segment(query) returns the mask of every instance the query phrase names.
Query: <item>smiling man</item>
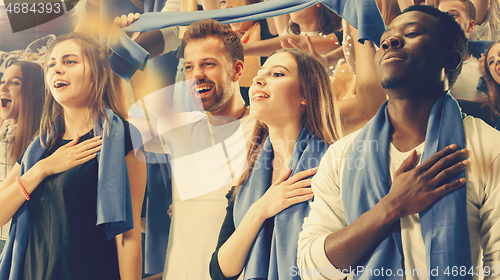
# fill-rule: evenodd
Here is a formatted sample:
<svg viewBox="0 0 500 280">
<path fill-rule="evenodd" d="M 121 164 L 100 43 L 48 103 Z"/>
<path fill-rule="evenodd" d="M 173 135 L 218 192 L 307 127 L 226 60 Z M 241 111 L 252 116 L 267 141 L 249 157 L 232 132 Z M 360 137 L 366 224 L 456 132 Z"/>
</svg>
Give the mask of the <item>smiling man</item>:
<svg viewBox="0 0 500 280">
<path fill-rule="evenodd" d="M 412 6 L 391 22 L 381 39 L 381 47 L 375 55 L 376 69 L 388 99 L 375 116 L 363 129 L 341 139 L 331 146 L 325 155 L 312 182 L 312 187 L 315 195 L 310 214 L 305 220 L 299 239 L 297 268 L 291 268 L 291 273 L 300 273 L 304 279 L 342 279 L 351 272 L 356 279 L 477 279 L 488 272 L 486 279 L 492 279 L 500 274 L 500 235 L 497 229 L 500 225 L 498 205 L 500 197 L 500 147 L 496 144 L 500 139 L 500 133 L 480 120 L 469 116 L 463 117 L 456 101 L 448 92 L 459 74 L 467 43 L 464 33 L 452 17 L 430 6 Z"/>
<path fill-rule="evenodd" d="M 184 35 L 185 46 L 184 53 L 187 92 L 181 93 L 194 99 L 200 112 L 181 112 L 164 118 L 158 121 L 158 129 L 164 140 L 164 148 L 171 158 L 173 179 L 172 196 L 172 220 L 163 278 L 168 280 L 187 279 L 195 279 L 199 280 L 210 279 L 208 266 L 213 250 L 216 246 L 219 231 L 225 216 L 225 209 L 227 205 L 226 194 L 246 168 L 246 151 L 255 121 L 248 116 L 249 111 L 239 91 L 239 80 L 244 70 L 243 59 L 243 48 L 241 41 L 231 29 L 214 20 L 202 20 L 189 25 Z"/>
</svg>

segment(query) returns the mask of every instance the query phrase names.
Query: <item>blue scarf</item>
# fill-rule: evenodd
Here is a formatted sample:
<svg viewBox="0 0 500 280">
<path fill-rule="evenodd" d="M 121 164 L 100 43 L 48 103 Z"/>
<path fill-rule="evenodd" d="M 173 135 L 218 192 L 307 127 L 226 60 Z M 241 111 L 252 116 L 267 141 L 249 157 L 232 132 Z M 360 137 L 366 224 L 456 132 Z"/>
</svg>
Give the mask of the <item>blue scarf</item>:
<svg viewBox="0 0 500 280">
<path fill-rule="evenodd" d="M 348 153 L 348 158 L 364 160 L 366 168 L 361 170 L 344 168 L 342 186 L 344 207 L 347 220 L 349 224 L 374 206 L 389 192 L 391 185 L 389 167 L 390 120 L 387 114 L 387 101 L 380 109 L 373 119 L 360 131 Z M 454 278 L 443 273 L 446 267 L 460 266 L 471 267 L 471 257 L 466 204 L 466 187 L 461 188 L 440 198 L 430 207 L 419 213 L 421 221 L 421 229 L 426 251 L 427 266 L 432 269 L 439 268 L 439 277 L 430 276 L 430 279 L 473 279 L 470 275 L 463 277 L 459 276 Z M 422 161 L 426 160 L 434 154 L 450 144 L 457 144 L 459 149 L 464 148 L 465 140 L 462 114 L 455 99 L 448 92 L 437 101 L 433 107 L 429 118 Z M 391 230 L 377 247 L 372 254 L 362 265 L 369 269 L 392 269 L 394 277 L 378 277 L 378 279 L 403 279 L 395 276 L 397 269 L 404 269 L 404 258 L 402 248 L 400 221 L 394 223 Z M 370 148 L 365 148 L 372 143 L 378 144 L 376 153 Z M 465 177 L 465 171 L 463 171 L 449 182 Z M 369 279 L 369 275 L 364 274 L 354 278 Z"/>
<path fill-rule="evenodd" d="M 105 112 L 109 122 L 109 137 L 106 131 L 102 133 L 96 120 L 94 129 L 97 134 L 102 135 L 102 150 L 97 154 L 98 166 L 97 219 L 97 225 L 104 224 L 108 239 L 133 228 L 133 217 L 130 188 L 127 167 L 125 159 L 125 133 L 123 121 L 108 108 Z M 25 201 L 13 217 L 8 239 L 0 259 L 0 280 L 18 280 L 22 278 L 28 239 L 28 201 Z M 29 145 L 22 160 L 20 176 L 22 175 L 40 160 L 46 150 L 41 144 L 41 139 L 37 136 L 33 142 Z M 103 127 L 107 127 L 107 121 L 102 119 Z"/>
<path fill-rule="evenodd" d="M 303 220 L 310 212 L 309 201 L 293 205 L 279 213 L 273 218 L 266 220 L 259 232 L 250 251 L 245 268 L 244 279 L 295 279 L 299 280 L 300 276 L 291 277 L 290 268 L 296 265 L 298 235 L 302 229 Z M 273 148 L 269 139 L 267 138 L 255 164 L 253 171 L 242 187 L 237 195 L 234 206 L 234 217 L 235 227 L 239 224 L 252 204 L 263 196 L 271 184 L 272 172 L 271 166 L 273 158 Z M 292 168 L 292 176 L 301 171 L 317 167 L 322 157 L 327 150 L 329 145 L 324 141 L 319 140 L 317 136 L 308 132 L 306 128 L 303 128 L 295 145 L 290 164 Z"/>
<path fill-rule="evenodd" d="M 126 35 L 123 31 L 132 32 L 138 31 L 142 32 L 159 29 L 171 26 L 182 25 L 187 25 L 198 20 L 211 18 L 219 21 L 224 24 L 258 20 L 290 13 L 321 3 L 335 12 L 358 30 L 359 41 L 369 40 L 378 45 L 382 34 L 385 29 L 385 25 L 374 0 L 273 0 L 235 8 L 217 10 L 169 13 L 167 17 L 165 13 L 157 12 L 145 13 L 133 24 L 121 30 L 117 25 L 113 25 L 106 45 L 113 51 L 110 57 L 113 70 L 124 79 L 128 80 L 134 74 L 137 69 L 143 70 L 150 55 Z"/>
</svg>

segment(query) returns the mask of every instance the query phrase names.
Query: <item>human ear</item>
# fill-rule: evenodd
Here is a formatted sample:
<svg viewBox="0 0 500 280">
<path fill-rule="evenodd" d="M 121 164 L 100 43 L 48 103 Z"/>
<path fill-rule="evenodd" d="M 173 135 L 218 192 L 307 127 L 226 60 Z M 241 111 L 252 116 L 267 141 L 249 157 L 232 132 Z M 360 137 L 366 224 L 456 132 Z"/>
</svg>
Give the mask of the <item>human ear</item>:
<svg viewBox="0 0 500 280">
<path fill-rule="evenodd" d="M 470 20 L 468 26 L 467 25 L 467 30 L 465 30 L 465 33 L 468 34 L 475 28 L 476 24 L 477 23 L 473 20 Z"/>
<path fill-rule="evenodd" d="M 238 60 L 233 63 L 234 76 L 233 74 L 233 82 L 234 82 L 238 81 L 241 77 L 244 71 L 244 65 L 242 61 L 240 60 Z"/>
</svg>

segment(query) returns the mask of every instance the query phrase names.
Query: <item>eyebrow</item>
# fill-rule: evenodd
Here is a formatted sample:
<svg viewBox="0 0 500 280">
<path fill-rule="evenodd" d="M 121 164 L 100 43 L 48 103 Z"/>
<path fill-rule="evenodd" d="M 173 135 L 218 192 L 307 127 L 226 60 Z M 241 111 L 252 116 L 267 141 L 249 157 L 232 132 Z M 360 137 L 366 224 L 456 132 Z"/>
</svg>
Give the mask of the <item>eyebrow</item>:
<svg viewBox="0 0 500 280">
<path fill-rule="evenodd" d="M 73 56 L 79 57 L 79 55 L 75 54 L 65 54 L 67 55 L 63 55 L 62 59 L 63 57 L 63 59 Z M 50 60 L 54 60 L 56 59 L 55 57 L 51 57 Z"/>
<path fill-rule="evenodd" d="M 428 27 L 427 29 L 424 25 L 423 26 L 421 22 L 415 21 L 411 21 L 413 22 L 408 22 L 404 24 L 404 28 L 408 28 L 410 26 L 415 26 L 415 25 L 419 26 L 425 30 L 426 31 L 428 31 Z M 387 29 L 383 32 L 381 37 L 383 37 L 383 35 L 390 31 L 392 31 L 393 30 L 389 28 Z"/>
<path fill-rule="evenodd" d="M 288 72 L 290 72 L 290 70 L 286 67 L 282 65 L 274 65 L 270 67 L 271 70 L 275 68 L 283 68 Z M 259 68 L 258 72 L 262 70 L 263 68 L 264 70 L 264 67 L 260 67 L 262 68 Z"/>
<path fill-rule="evenodd" d="M 17 76 L 13 76 L 13 77 L 10 78 L 13 79 L 18 79 L 22 81 L 22 78 Z M 5 80 L 3 76 L 0 80 L 4 81 Z"/>
</svg>

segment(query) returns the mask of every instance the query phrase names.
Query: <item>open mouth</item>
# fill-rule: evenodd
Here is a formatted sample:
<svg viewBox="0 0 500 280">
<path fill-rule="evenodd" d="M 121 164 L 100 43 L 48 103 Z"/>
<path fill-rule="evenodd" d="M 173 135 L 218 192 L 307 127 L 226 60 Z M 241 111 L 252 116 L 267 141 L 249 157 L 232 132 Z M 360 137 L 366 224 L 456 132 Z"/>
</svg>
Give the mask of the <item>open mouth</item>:
<svg viewBox="0 0 500 280">
<path fill-rule="evenodd" d="M 195 90 L 197 93 L 201 95 L 208 92 L 213 89 L 214 86 L 205 86 L 201 87 L 196 87 Z"/>
<path fill-rule="evenodd" d="M 59 80 L 59 81 L 54 82 L 54 87 L 58 89 L 69 85 L 69 83 L 68 82 Z"/>
<path fill-rule="evenodd" d="M 12 100 L 5 97 L 1 97 L 3 98 L 0 98 L 2 108 L 7 108 L 12 104 Z"/>
<path fill-rule="evenodd" d="M 259 99 L 263 99 L 271 97 L 267 94 L 262 92 L 258 92 L 256 93 L 252 96 L 253 101 L 254 100 Z"/>
</svg>

